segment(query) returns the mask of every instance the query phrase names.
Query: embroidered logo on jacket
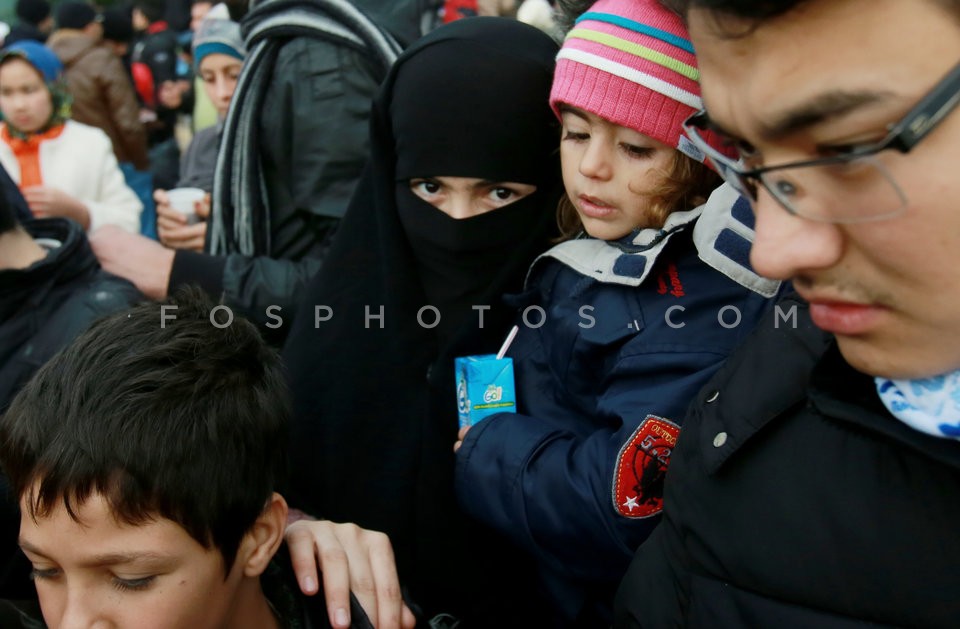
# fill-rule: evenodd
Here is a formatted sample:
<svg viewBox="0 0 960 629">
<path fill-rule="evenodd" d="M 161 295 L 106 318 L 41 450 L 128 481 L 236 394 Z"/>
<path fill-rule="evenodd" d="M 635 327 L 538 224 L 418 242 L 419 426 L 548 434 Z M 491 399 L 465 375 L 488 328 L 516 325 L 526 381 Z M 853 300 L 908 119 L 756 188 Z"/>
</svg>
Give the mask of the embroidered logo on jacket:
<svg viewBox="0 0 960 629">
<path fill-rule="evenodd" d="M 657 277 L 658 285 L 657 292 L 661 295 L 669 293 L 675 297 L 683 297 L 685 293 L 683 285 L 680 279 L 678 269 L 675 263 L 670 262 L 665 270 Z"/>
<path fill-rule="evenodd" d="M 648 518 L 662 511 L 664 481 L 670 458 L 680 430 L 679 426 L 666 419 L 648 414 L 646 419 L 641 423 L 621 449 L 618 457 L 613 480 L 613 501 L 615 509 L 623 516 L 633 518 Z"/>
</svg>

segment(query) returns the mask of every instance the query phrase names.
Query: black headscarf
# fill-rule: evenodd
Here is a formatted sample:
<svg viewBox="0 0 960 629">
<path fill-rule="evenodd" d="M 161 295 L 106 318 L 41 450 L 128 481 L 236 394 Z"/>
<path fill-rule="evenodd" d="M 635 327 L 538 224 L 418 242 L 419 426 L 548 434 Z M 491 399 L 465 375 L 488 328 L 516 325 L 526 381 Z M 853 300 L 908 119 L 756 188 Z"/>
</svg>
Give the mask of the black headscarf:
<svg viewBox="0 0 960 629">
<path fill-rule="evenodd" d="M 558 152 L 559 130 L 547 103 L 557 45 L 536 29 L 504 18 L 473 18 L 444 26 L 414 44 L 395 64 L 375 102 L 371 123 L 371 157 L 324 267 L 308 288 L 284 350 L 294 399 L 291 453 L 293 506 L 332 520 L 350 521 L 391 535 L 403 580 L 428 614 L 447 610 L 473 619 L 475 626 L 504 626 L 506 609 L 532 596 L 520 570 L 502 559 L 506 547 L 476 529 L 458 512 L 453 491 L 453 445 L 457 431 L 453 357 L 495 352 L 512 323 L 514 312 L 500 301 L 503 294 L 520 290 L 528 266 L 555 235 L 555 212 L 562 190 Z M 537 185 L 535 193 L 498 210 L 465 220 L 454 220 L 409 192 L 410 177 L 458 176 Z M 441 312 L 441 325 L 433 330 L 420 326 L 416 315 L 427 304 Z M 317 306 L 331 307 L 333 318 L 314 327 Z M 485 306 L 482 329 L 472 305 Z M 425 311 L 422 321 L 432 324 L 435 314 Z"/>
</svg>

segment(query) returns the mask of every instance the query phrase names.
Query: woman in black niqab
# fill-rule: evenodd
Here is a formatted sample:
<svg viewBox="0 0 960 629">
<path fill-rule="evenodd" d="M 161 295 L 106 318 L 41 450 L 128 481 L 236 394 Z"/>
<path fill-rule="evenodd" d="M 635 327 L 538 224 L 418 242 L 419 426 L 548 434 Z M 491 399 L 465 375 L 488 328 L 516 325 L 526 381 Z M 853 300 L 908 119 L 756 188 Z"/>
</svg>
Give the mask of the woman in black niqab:
<svg viewBox="0 0 960 629">
<path fill-rule="evenodd" d="M 563 192 L 558 156 L 559 130 L 548 103 L 557 44 L 532 27 L 504 18 L 471 18 L 442 27 L 414 44 L 394 65 L 374 104 L 371 126 L 371 157 L 322 271 L 310 283 L 284 350 L 295 407 L 291 434 L 291 505 L 314 515 L 388 533 L 393 544 L 402 581 L 427 617 L 445 611 L 466 620 L 465 626 L 516 626 L 524 623 L 524 611 L 537 607 L 518 554 L 460 514 L 453 490 L 454 444 L 458 428 L 453 370 L 456 356 L 495 353 L 510 327 L 516 310 L 503 303 L 502 295 L 521 291 L 527 267 L 556 234 L 556 206 Z M 411 178 L 464 177 L 535 185 L 534 193 L 501 208 L 467 219 L 454 219 L 412 193 Z"/>
</svg>

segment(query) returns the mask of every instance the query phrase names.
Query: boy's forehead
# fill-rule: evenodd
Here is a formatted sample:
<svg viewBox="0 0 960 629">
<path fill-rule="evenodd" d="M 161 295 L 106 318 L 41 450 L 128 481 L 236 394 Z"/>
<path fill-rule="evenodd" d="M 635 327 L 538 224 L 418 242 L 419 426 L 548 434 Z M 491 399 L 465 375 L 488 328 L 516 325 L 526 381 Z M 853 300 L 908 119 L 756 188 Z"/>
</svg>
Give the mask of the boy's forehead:
<svg viewBox="0 0 960 629">
<path fill-rule="evenodd" d="M 207 553 L 178 523 L 158 515 L 138 524 L 132 524 L 119 519 L 111 508 L 109 502 L 102 494 L 95 492 L 81 502 L 72 502 L 70 511 L 62 499 L 58 500 L 48 512 L 34 514 L 26 502 L 33 491 L 27 491 L 21 498 L 20 544 L 25 550 L 54 559 L 61 559 L 85 565 L 98 565 L 128 563 L 136 561 L 165 561 L 193 552 Z"/>
</svg>

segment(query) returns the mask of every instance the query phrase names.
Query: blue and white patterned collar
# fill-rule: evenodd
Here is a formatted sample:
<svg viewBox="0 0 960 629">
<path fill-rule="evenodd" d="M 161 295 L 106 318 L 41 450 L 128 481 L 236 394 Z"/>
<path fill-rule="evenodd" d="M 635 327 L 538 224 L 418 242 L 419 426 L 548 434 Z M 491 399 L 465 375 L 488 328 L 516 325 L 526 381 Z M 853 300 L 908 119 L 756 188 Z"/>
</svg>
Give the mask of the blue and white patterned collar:
<svg viewBox="0 0 960 629">
<path fill-rule="evenodd" d="M 753 238 L 753 216 L 748 202 L 726 183 L 713 192 L 705 204 L 694 209 L 670 214 L 662 228 L 638 230 L 617 241 L 605 241 L 587 237 L 561 243 L 540 256 L 533 266 L 545 258 L 553 258 L 581 273 L 605 283 L 638 286 L 644 282 L 654 267 L 657 258 L 674 235 L 693 226 L 693 239 L 700 258 L 707 264 L 743 286 L 766 297 L 773 297 L 779 288 L 780 282 L 761 277 L 754 272 L 749 262 L 749 251 Z"/>
</svg>

